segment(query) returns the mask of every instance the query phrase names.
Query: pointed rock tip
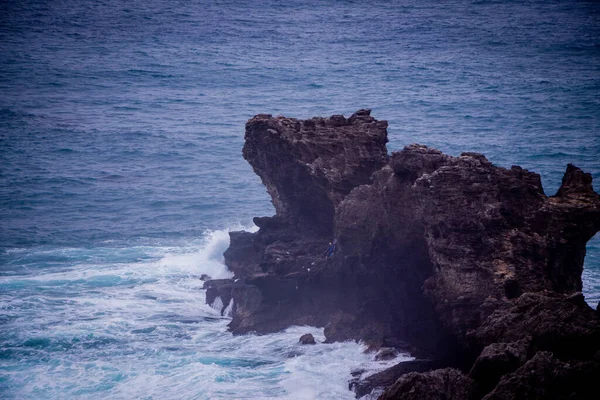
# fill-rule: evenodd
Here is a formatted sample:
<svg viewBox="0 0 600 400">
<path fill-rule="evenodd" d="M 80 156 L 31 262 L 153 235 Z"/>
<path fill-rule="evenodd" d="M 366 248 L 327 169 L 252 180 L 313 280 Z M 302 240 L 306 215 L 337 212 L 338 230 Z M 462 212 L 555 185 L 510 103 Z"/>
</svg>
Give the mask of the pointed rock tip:
<svg viewBox="0 0 600 400">
<path fill-rule="evenodd" d="M 569 163 L 563 177 L 561 186 L 555 196 L 562 197 L 574 194 L 593 194 L 597 196 L 593 188 L 592 181 L 592 175 L 583 171 L 574 165 Z"/>
</svg>

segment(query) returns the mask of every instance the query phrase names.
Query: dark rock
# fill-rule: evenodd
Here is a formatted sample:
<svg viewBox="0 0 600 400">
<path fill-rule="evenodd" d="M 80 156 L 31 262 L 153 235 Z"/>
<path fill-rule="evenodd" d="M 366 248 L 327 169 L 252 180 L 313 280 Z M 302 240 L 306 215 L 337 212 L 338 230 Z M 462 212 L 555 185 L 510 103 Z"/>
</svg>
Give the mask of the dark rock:
<svg viewBox="0 0 600 400">
<path fill-rule="evenodd" d="M 433 149 L 423 145 L 413 144 L 405 149 L 410 149 L 410 151 L 393 152 L 391 157 L 390 164 L 395 174 L 404 179 L 413 182 L 425 174 L 430 174 L 439 168 L 447 164 L 451 160 L 449 156 L 436 149 Z"/>
<path fill-rule="evenodd" d="M 471 378 L 478 382 L 478 383 L 485 394 L 495 387 L 501 377 L 506 374 L 513 372 L 527 361 L 531 339 L 527 338 L 516 342 L 506 343 L 493 343 L 484 348 L 482 352 L 476 360 L 469 374 Z"/>
<path fill-rule="evenodd" d="M 494 343 L 505 343 L 516 342 L 526 336 L 530 337 L 530 352 L 545 351 L 551 351 L 558 357 L 563 359 L 580 358 L 590 358 L 600 347 L 600 322 L 595 316 L 594 311 L 584 302 L 576 300 L 578 296 L 565 296 L 550 292 L 544 293 L 526 293 L 515 300 L 504 304 L 497 308 L 484 322 L 481 326 L 469 333 L 469 338 L 473 339 L 474 347 L 482 347 Z"/>
<path fill-rule="evenodd" d="M 484 393 L 537 352 L 550 350 L 561 363 L 588 363 L 598 347 L 598 317 L 579 294 L 586 242 L 600 229 L 600 196 L 593 190 L 591 175 L 569 164 L 557 195 L 548 197 L 543 191 L 539 175 L 515 166 L 510 169 L 496 167 L 481 154 L 467 152 L 456 158 L 421 145 L 412 145 L 387 156 L 387 122 L 375 120 L 368 110 L 360 110 L 348 119 L 340 115 L 306 120 L 258 115 L 247 122 L 243 154 L 264 183 L 276 209 L 276 216 L 256 218 L 257 233 L 231 232 L 231 246 L 224 254 L 227 265 L 245 283 L 229 283 L 207 289 L 207 300 L 216 295 L 234 298 L 233 317 L 230 327 L 234 333 L 277 331 L 291 325 L 325 326 L 326 341 L 362 340 L 372 348 L 411 346 L 434 360 L 469 371 Z M 394 393 L 403 393 L 410 381 L 420 388 L 428 381 L 434 389 L 453 377 L 466 385 L 463 393 L 453 384 L 447 385 L 448 396 L 471 395 L 472 379 L 444 370 L 405 379 Z M 338 239 L 335 257 L 325 259 L 323 255 L 331 239 Z M 526 336 L 532 338 L 524 359 L 517 343 Z M 579 369 L 574 369 L 569 379 L 576 379 Z"/>
<path fill-rule="evenodd" d="M 247 333 L 255 330 L 255 326 L 248 326 L 244 323 L 247 319 L 245 317 L 253 314 L 260 309 L 263 296 L 259 288 L 250 284 L 232 284 L 222 288 L 225 290 L 230 290 L 231 295 L 234 300 L 233 311 L 234 316 L 231 323 L 229 324 L 230 328 L 238 333 Z M 265 333 L 259 331 L 257 333 Z"/>
<path fill-rule="evenodd" d="M 449 368 L 430 371 L 423 373 L 409 373 L 402 376 L 378 398 L 381 400 L 394 400 L 398 399 L 409 400 L 420 400 L 424 399 L 433 400 L 465 400 L 474 399 L 476 395 L 476 386 L 474 381 L 468 377 L 464 376 L 459 370 Z"/>
<path fill-rule="evenodd" d="M 568 293 L 581 290 L 581 274 L 586 243 L 600 226 L 598 195 L 592 192 L 579 197 L 561 198 L 548 198 L 543 193 L 538 175 L 522 170 L 505 170 L 494 166 L 480 158 L 462 156 L 415 183 L 415 194 L 420 200 L 427 247 L 436 273 L 425 282 L 425 291 L 435 304 L 437 313 L 459 338 L 464 337 L 468 330 L 476 328 L 487 315 L 481 307 L 489 296 L 500 300 L 517 297 L 520 293 L 547 290 Z M 586 200 L 595 196 L 595 204 Z M 579 218 L 591 218 L 587 223 Z"/>
<path fill-rule="evenodd" d="M 591 199 L 592 201 L 594 192 L 592 184 L 592 175 L 584 172 L 572 164 L 568 164 L 567 169 L 562 180 L 562 184 L 555 197 L 568 197 L 572 196 L 576 198 L 581 196 L 586 197 L 592 194 Z"/>
<path fill-rule="evenodd" d="M 397 353 L 396 349 L 387 347 L 379 350 L 375 357 L 375 361 L 379 361 L 388 360 L 392 359 L 396 357 L 398 353 Z"/>
<path fill-rule="evenodd" d="M 302 355 L 303 353 L 299 351 L 290 351 L 285 354 L 286 358 L 294 358 Z"/>
<path fill-rule="evenodd" d="M 237 283 L 230 279 L 221 279 L 217 280 L 212 280 L 204 282 L 204 289 L 206 289 L 206 303 L 212 306 L 218 296 L 221 299 L 223 306 L 221 310 L 221 315 L 223 315 L 225 310 L 234 298 L 233 313 L 241 316 L 251 314 L 256 311 L 262 301 L 262 295 L 259 289 L 255 286 L 242 283 Z M 241 330 L 244 329 L 244 325 L 238 323 L 237 329 Z M 234 318 L 230 326 L 239 321 Z"/>
<path fill-rule="evenodd" d="M 600 361 L 598 357 L 589 361 L 563 362 L 556 358 L 549 352 L 538 352 L 534 357 L 514 372 L 503 377 L 493 391 L 482 399 L 487 400 L 534 399 L 597 399 L 597 380 L 600 375 Z"/>
<path fill-rule="evenodd" d="M 429 360 L 416 360 L 412 361 L 402 362 L 384 370 L 363 378 L 361 376 L 357 376 L 353 379 L 349 381 L 349 389 L 355 391 L 357 397 L 362 397 L 378 389 L 383 389 L 390 386 L 405 374 L 412 372 L 424 372 L 439 368 L 440 364 L 441 363 Z"/>
<path fill-rule="evenodd" d="M 230 240 L 230 245 L 224 254 L 228 268 L 233 271 L 236 277 L 241 278 L 260 272 L 259 261 L 260 263 L 259 255 L 254 244 L 256 234 L 243 231 L 229 232 Z"/>
<path fill-rule="evenodd" d="M 278 117 L 274 118 L 262 115 L 252 118 L 247 124 L 243 154 L 261 178 L 272 198 L 278 217 L 297 229 L 322 233 L 330 236 L 333 232 L 334 207 L 356 186 L 370 182 L 370 178 L 373 172 L 381 168 L 387 160 L 387 121 L 376 121 L 367 110 L 361 110 L 347 120 L 342 116 L 338 115 L 322 120 L 317 125 L 312 121 L 302 121 L 290 118 Z"/>
<path fill-rule="evenodd" d="M 222 316 L 226 308 L 229 304 L 232 298 L 232 293 L 230 288 L 234 281 L 230 279 L 217 279 L 215 280 L 209 280 L 204 282 L 203 287 L 206 291 L 206 303 L 212 306 L 217 298 L 221 299 L 223 306 L 220 311 Z"/>
<path fill-rule="evenodd" d="M 309 344 L 311 345 L 315 345 L 316 343 L 315 339 L 313 335 L 309 333 L 302 335 L 299 340 L 299 343 L 305 345 Z"/>
</svg>

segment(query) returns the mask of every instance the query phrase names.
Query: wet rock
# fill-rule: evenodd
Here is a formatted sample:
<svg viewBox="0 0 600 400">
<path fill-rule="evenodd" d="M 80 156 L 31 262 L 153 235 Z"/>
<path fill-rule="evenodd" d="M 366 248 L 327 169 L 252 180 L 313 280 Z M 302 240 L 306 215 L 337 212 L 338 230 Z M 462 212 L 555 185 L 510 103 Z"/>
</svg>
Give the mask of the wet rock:
<svg viewBox="0 0 600 400">
<path fill-rule="evenodd" d="M 232 294 L 231 285 L 235 282 L 231 279 L 217 279 L 215 280 L 208 280 L 204 282 L 203 287 L 206 291 L 206 303 L 212 306 L 215 302 L 217 298 L 220 298 L 222 302 L 221 315 L 223 315 L 225 310 L 227 306 L 230 302 L 232 298 Z"/>
<path fill-rule="evenodd" d="M 361 397 L 378 390 L 384 389 L 392 385 L 402 376 L 411 372 L 425 372 L 439 367 L 441 363 L 429 360 L 415 360 L 399 363 L 389 368 L 363 378 L 360 373 L 349 381 L 349 389 L 354 391 L 357 397 Z"/>
<path fill-rule="evenodd" d="M 299 343 L 303 345 L 307 345 L 307 344 L 311 345 L 315 345 L 316 343 L 315 339 L 313 335 L 309 333 L 302 335 L 299 340 Z"/>
<path fill-rule="evenodd" d="M 290 351 L 285 354 L 286 358 L 294 358 L 302 355 L 303 353 L 299 351 Z"/>
<path fill-rule="evenodd" d="M 262 301 L 262 295 L 259 289 L 255 286 L 239 282 L 229 279 L 221 279 L 217 280 L 212 280 L 204 282 L 204 288 L 207 290 L 206 295 L 206 300 L 207 304 L 212 305 L 218 297 L 222 302 L 221 316 L 222 316 L 232 300 L 234 301 L 233 309 L 233 313 L 237 315 L 245 315 L 253 313 L 258 308 Z M 234 319 L 230 325 L 235 324 L 238 320 Z M 238 329 L 243 329 L 243 323 Z"/>
<path fill-rule="evenodd" d="M 231 246 L 224 254 L 227 265 L 245 283 L 227 283 L 212 289 L 225 299 L 228 295 L 235 299 L 231 329 L 234 333 L 278 331 L 292 325 L 324 326 L 327 341 L 361 340 L 374 349 L 408 344 L 428 357 L 471 372 L 471 379 L 447 370 L 411 376 L 409 381 L 424 388 L 427 381 L 434 388 L 447 383 L 448 396 L 471 395 L 472 378 L 486 392 L 539 351 L 551 351 L 561 363 L 589 363 L 598 346 L 598 317 L 579 294 L 586 242 L 600 229 L 600 197 L 593 189 L 591 175 L 568 164 L 560 190 L 552 197 L 544 193 L 539 175 L 516 166 L 509 169 L 496 167 L 480 153 L 464 152 L 457 158 L 416 143 L 388 156 L 386 122 L 373 119 L 368 110 L 361 110 L 348 118 L 340 115 L 306 120 L 258 115 L 247 122 L 243 154 L 267 188 L 276 210 L 276 216 L 255 218 L 258 233 L 231 232 Z M 332 239 L 338 239 L 335 257 L 325 259 L 323 253 Z M 526 336 L 531 338 L 524 361 L 519 341 Z M 449 383 L 452 377 L 465 384 L 466 393 Z M 577 379 L 578 369 L 568 379 Z"/>
<path fill-rule="evenodd" d="M 371 174 L 381 168 L 387 160 L 387 122 L 374 120 L 369 110 L 360 110 L 347 120 L 339 115 L 326 119 L 315 119 L 303 121 L 297 119 L 259 115 L 249 120 L 246 126 L 245 142 L 243 154 L 263 181 L 275 207 L 278 217 L 297 229 L 332 235 L 334 208 L 354 187 L 370 182 Z"/>
<path fill-rule="evenodd" d="M 368 370 L 361 368 L 350 371 L 352 372 L 351 373 L 351 376 L 356 378 L 361 376 Z"/>
<path fill-rule="evenodd" d="M 259 259 L 259 255 L 255 248 L 254 241 L 256 234 L 243 231 L 229 232 L 230 240 L 230 245 L 224 254 L 229 269 L 234 272 L 236 278 L 243 278 L 260 272 Z"/>
<path fill-rule="evenodd" d="M 430 371 L 423 373 L 409 373 L 402 376 L 378 398 L 381 400 L 394 400 L 398 399 L 409 400 L 420 400 L 424 399 L 433 400 L 464 400 L 475 399 L 476 393 L 476 386 L 474 381 L 455 369 L 448 368 Z"/>
</svg>

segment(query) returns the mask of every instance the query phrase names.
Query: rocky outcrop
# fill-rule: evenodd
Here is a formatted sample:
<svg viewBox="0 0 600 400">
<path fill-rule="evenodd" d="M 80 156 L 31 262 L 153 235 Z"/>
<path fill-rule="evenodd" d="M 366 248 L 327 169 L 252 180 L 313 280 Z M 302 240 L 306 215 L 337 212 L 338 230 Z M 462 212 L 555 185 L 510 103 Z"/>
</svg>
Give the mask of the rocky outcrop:
<svg viewBox="0 0 600 400">
<path fill-rule="evenodd" d="M 302 335 L 299 340 L 299 343 L 305 345 L 309 344 L 311 345 L 315 345 L 316 343 L 315 339 L 313 335 L 309 333 Z"/>
<path fill-rule="evenodd" d="M 357 371 L 354 378 L 349 381 L 349 389 L 354 391 L 357 397 L 362 397 L 376 390 L 392 386 L 399 378 L 406 374 L 414 372 L 425 372 L 440 368 L 440 362 L 429 360 L 414 360 L 397 364 L 392 367 L 365 377 L 363 377 L 364 371 Z"/>
<path fill-rule="evenodd" d="M 421 373 L 412 372 L 402 376 L 388 389 L 378 398 L 381 400 L 393 400 L 397 399 L 412 400 L 420 400 L 424 399 L 435 400 L 469 400 L 475 398 L 476 388 L 475 382 L 456 369 L 447 368 Z"/>
<path fill-rule="evenodd" d="M 485 347 L 474 363 L 470 371 L 469 376 L 476 381 L 477 381 L 482 391 L 487 392 L 494 388 L 502 376 L 515 371 L 526 362 L 530 353 L 530 347 L 531 339 L 528 337 L 524 339 L 509 343 L 493 343 Z"/>
<path fill-rule="evenodd" d="M 564 359 L 581 358 L 587 358 L 593 355 L 596 350 L 600 350 L 600 322 L 596 317 L 594 312 L 585 302 L 581 293 L 566 296 L 550 292 L 526 293 L 515 300 L 499 305 L 479 327 L 469 332 L 468 338 L 472 340 L 472 347 L 479 348 L 494 343 L 512 343 L 527 337 L 528 345 L 530 354 L 539 351 L 551 351 L 557 356 Z"/>
<path fill-rule="evenodd" d="M 258 115 L 246 123 L 246 133 L 243 154 L 263 181 L 275 207 L 278 216 L 286 224 L 302 231 L 316 232 L 333 235 L 333 218 L 336 206 L 354 187 L 370 182 L 371 175 L 386 163 L 387 121 L 376 121 L 367 110 L 361 110 L 348 119 L 339 114 L 326 119 L 315 118 L 304 121 L 288 118 Z"/>
<path fill-rule="evenodd" d="M 390 360 L 395 358 L 398 356 L 398 352 L 393 348 L 381 348 L 378 352 L 375 357 L 375 361 L 377 361 Z"/>
<path fill-rule="evenodd" d="M 259 115 L 247 122 L 243 154 L 264 183 L 276 209 L 276 216 L 255 218 L 258 233 L 231 232 L 231 245 L 225 254 L 226 263 L 240 281 L 235 285 L 221 287 L 234 298 L 232 332 L 272 332 L 294 324 L 324 326 L 327 341 L 362 340 L 374 348 L 394 347 L 462 369 L 465 375 L 453 376 L 454 372 L 428 372 L 422 381 L 440 388 L 453 378 L 475 385 L 470 395 L 480 397 L 500 386 L 504 379 L 541 352 L 550 352 L 562 363 L 590 363 L 598 342 L 598 318 L 580 296 L 585 244 L 600 229 L 600 196 L 593 190 L 591 176 L 569 164 L 558 193 L 549 197 L 544 193 L 539 175 L 515 166 L 509 169 L 495 166 L 479 153 L 464 153 L 456 158 L 422 145 L 411 145 L 388 156 L 386 122 L 373 119 L 368 110 L 360 110 L 349 118 L 338 116 L 305 120 Z M 388 396 L 399 396 L 411 381 L 416 386 L 422 379 L 413 375 Z M 337 247 L 333 257 L 324 258 L 325 248 L 335 239 Z"/>
</svg>

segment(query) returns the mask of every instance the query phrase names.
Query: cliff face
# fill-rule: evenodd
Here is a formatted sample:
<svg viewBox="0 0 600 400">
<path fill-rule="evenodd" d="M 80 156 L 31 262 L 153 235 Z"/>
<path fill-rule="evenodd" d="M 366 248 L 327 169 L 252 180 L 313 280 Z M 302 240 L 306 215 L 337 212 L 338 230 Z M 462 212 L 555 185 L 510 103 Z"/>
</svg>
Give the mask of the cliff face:
<svg viewBox="0 0 600 400">
<path fill-rule="evenodd" d="M 357 186 L 369 183 L 372 173 L 381 168 L 387 161 L 387 151 L 385 145 L 387 141 L 387 121 L 376 121 L 367 111 L 359 111 L 348 119 L 340 115 L 326 119 L 318 118 L 303 121 L 281 117 L 273 118 L 269 115 L 258 115 L 247 122 L 243 154 L 261 178 L 272 198 L 277 214 L 286 224 L 300 230 L 316 232 L 329 235 L 333 235 L 333 219 L 335 208 L 344 197 Z"/>
<path fill-rule="evenodd" d="M 387 156 L 387 122 L 374 120 L 365 109 L 347 119 L 342 116 L 304 120 L 260 115 L 247 122 L 244 156 L 261 178 L 273 200 L 277 215 L 254 219 L 260 229 L 257 233 L 231 232 L 231 245 L 225 254 L 227 264 L 242 281 L 233 284 L 208 284 L 211 294 L 234 298 L 234 315 L 230 326 L 234 333 L 274 331 L 296 323 L 324 326 L 327 340 L 364 340 L 374 346 L 403 347 L 445 359 L 447 363 L 469 369 L 472 361 L 488 346 L 529 337 L 523 363 L 538 351 L 557 351 L 567 357 L 581 357 L 581 352 L 561 351 L 575 336 L 593 350 L 597 348 L 598 321 L 584 301 L 574 301 L 572 294 L 580 291 L 585 244 L 600 229 L 600 197 L 593 190 L 590 175 L 569 164 L 557 195 L 549 197 L 543 193 L 539 175 L 516 167 L 505 169 L 494 166 L 483 155 L 467 152 L 456 158 L 417 144 Z M 500 377 L 491 378 L 480 370 L 473 372 L 475 392 L 488 393 Z M 543 332 L 566 317 L 576 326 L 548 336 Z M 323 258 L 324 251 L 334 238 L 338 245 L 333 257 Z M 550 303 L 559 311 L 541 318 L 533 310 L 546 309 Z M 510 335 L 510 326 L 520 326 L 519 331 Z M 517 361 L 507 374 L 522 364 Z"/>
<path fill-rule="evenodd" d="M 392 155 L 389 165 L 376 173 L 374 184 L 357 188 L 337 207 L 336 230 L 343 253 L 361 254 L 366 262 L 410 269 L 411 273 L 421 273 L 424 280 L 424 293 L 434 304 L 437 317 L 461 339 L 469 330 L 477 327 L 490 311 L 482 306 L 486 299 L 506 300 L 518 297 L 521 293 L 547 290 L 562 293 L 573 293 L 581 290 L 581 275 L 586 243 L 599 228 L 599 197 L 592 189 L 590 176 L 570 164 L 557 196 L 547 197 L 543 192 L 539 175 L 514 167 L 508 170 L 494 166 L 482 154 L 464 153 L 459 157 L 451 157 L 423 146 L 412 145 Z M 416 248 L 425 248 L 418 261 L 413 254 Z"/>
</svg>

